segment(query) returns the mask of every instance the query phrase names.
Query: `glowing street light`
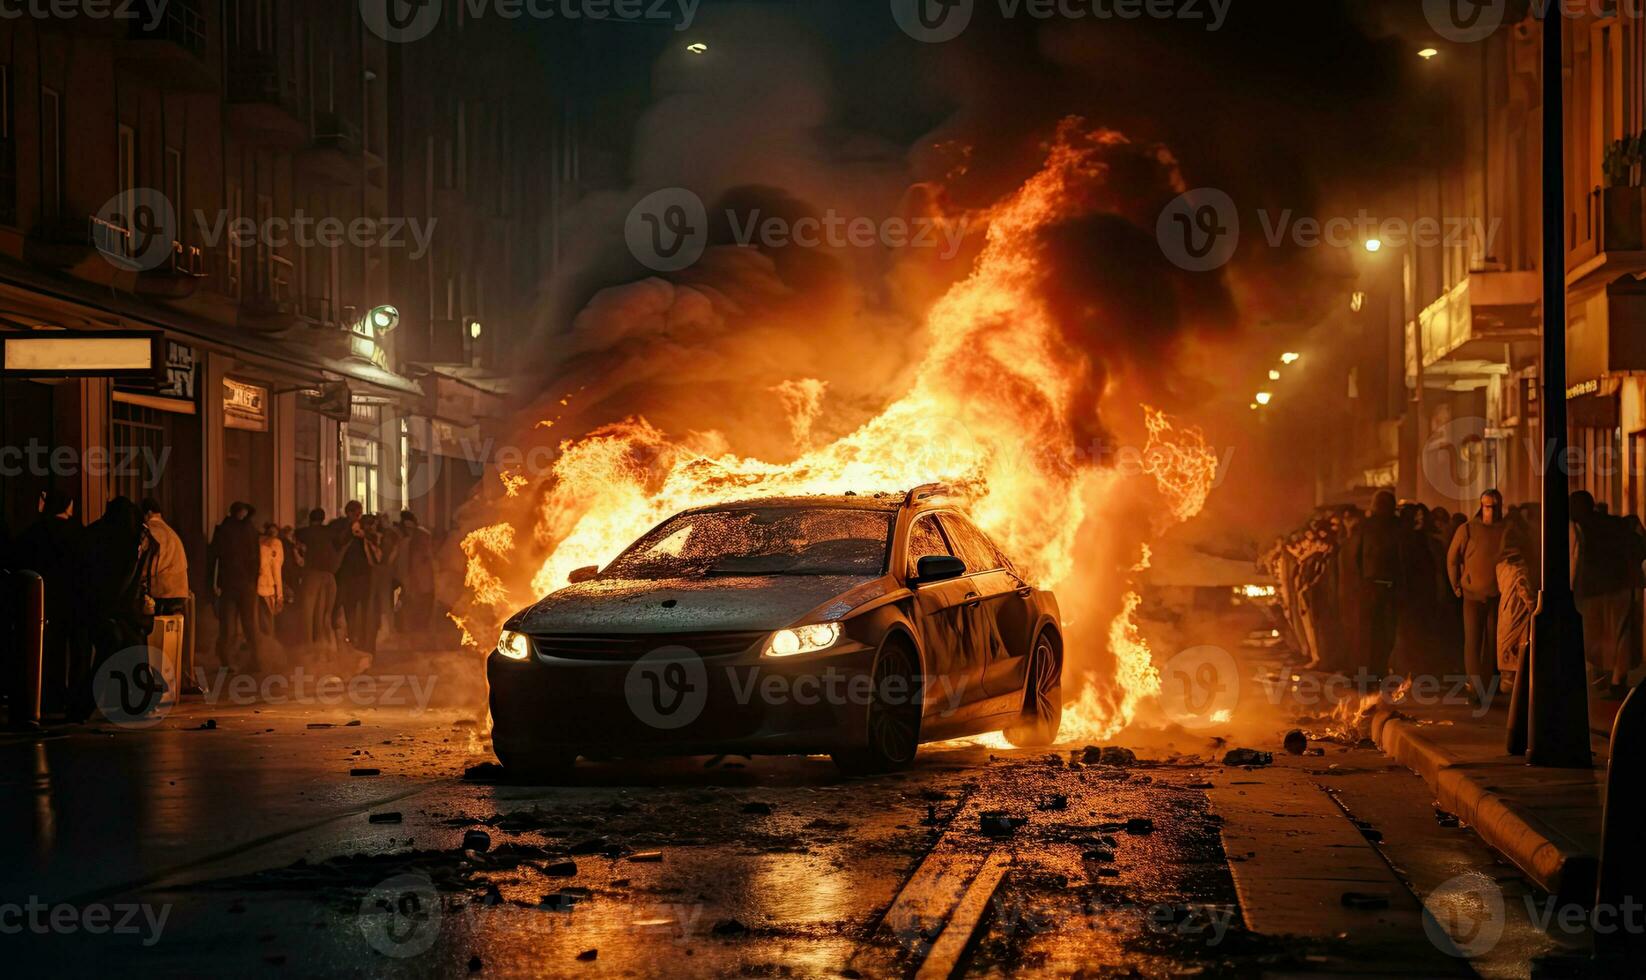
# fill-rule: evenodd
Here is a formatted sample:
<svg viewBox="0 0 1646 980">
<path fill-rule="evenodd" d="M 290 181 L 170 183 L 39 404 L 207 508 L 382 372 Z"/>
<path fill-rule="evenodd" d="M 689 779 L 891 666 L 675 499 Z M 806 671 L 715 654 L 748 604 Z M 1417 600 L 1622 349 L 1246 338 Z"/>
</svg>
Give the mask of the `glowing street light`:
<svg viewBox="0 0 1646 980">
<path fill-rule="evenodd" d="M 707 44 L 700 42 L 695 42 L 687 45 L 686 50 L 695 55 L 700 55 L 706 53 L 707 49 Z"/>
<path fill-rule="evenodd" d="M 1381 250 L 1383 244 L 1380 239 L 1371 238 L 1364 241 L 1364 248 L 1369 253 L 1375 253 Z"/>
<path fill-rule="evenodd" d="M 1257 404 L 1267 406 L 1272 401 L 1272 393 L 1267 391 L 1258 391 L 1255 396 L 1255 400 Z"/>
<path fill-rule="evenodd" d="M 1439 53 L 1438 49 L 1431 47 L 1425 47 L 1417 52 L 1418 56 L 1425 60 L 1429 60 L 1437 56 Z"/>
<path fill-rule="evenodd" d="M 1287 352 L 1282 354 L 1280 359 L 1283 364 L 1289 365 L 1294 363 L 1299 360 L 1301 355 L 1295 352 Z"/>
<path fill-rule="evenodd" d="M 1269 379 L 1272 381 L 1279 381 L 1281 377 L 1279 370 L 1271 369 L 1268 373 Z"/>
</svg>

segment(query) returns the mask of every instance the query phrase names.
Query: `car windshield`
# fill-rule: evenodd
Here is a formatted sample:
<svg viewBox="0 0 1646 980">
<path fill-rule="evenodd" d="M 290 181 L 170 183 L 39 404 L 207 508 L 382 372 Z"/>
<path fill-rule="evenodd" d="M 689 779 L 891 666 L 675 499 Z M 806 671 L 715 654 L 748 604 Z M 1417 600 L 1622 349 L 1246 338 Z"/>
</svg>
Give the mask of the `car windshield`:
<svg viewBox="0 0 1646 980">
<path fill-rule="evenodd" d="M 895 513 L 869 509 L 776 507 L 737 509 L 682 514 L 662 524 L 634 544 L 600 572 L 600 578 L 635 579 L 752 575 L 839 575 L 870 576 L 884 574 Z"/>
</svg>

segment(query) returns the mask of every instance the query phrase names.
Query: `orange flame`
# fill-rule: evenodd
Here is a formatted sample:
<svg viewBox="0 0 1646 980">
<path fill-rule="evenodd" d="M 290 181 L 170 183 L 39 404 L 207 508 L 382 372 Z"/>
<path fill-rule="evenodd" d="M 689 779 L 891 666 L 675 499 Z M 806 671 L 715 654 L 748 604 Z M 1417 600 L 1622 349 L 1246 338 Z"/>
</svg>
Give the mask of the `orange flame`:
<svg viewBox="0 0 1646 980">
<path fill-rule="evenodd" d="M 776 463 L 729 454 L 712 434 L 673 439 L 640 417 L 627 419 L 562 443 L 551 471 L 539 487 L 530 530 L 531 545 L 513 554 L 515 528 L 507 524 L 481 528 L 464 541 L 471 598 L 464 620 L 501 622 L 523 598 L 502 583 L 529 579 L 533 597 L 562 587 L 575 567 L 605 563 L 651 526 L 687 507 L 765 495 L 892 491 L 941 480 L 965 497 L 970 513 L 1041 586 L 1074 585 L 1075 553 L 1084 536 L 1104 533 L 1088 517 L 1088 502 L 1115 495 L 1121 476 L 1076 449 L 1077 434 L 1095 430 L 1090 397 L 1081 393 L 1094 374 L 1090 354 L 1069 344 L 1040 295 L 1035 248 L 1040 231 L 1088 203 L 1089 188 L 1103 176 L 1102 151 L 1125 140 L 1111 131 L 1086 132 L 1067 122 L 1039 172 L 989 211 L 985 241 L 969 275 L 949 288 L 928 312 L 925 354 L 909 389 L 859 429 L 821 446 L 811 425 L 826 394 L 820 383 L 778 383 L 776 390 L 790 413 L 799 454 L 792 462 Z M 1111 678 L 1083 672 L 1089 688 L 1070 708 L 1067 735 L 1106 738 L 1129 723 L 1139 702 L 1160 690 L 1150 654 L 1132 621 L 1138 598 L 1131 594 L 1106 633 L 1117 666 Z M 1178 429 L 1161 411 L 1143 408 L 1148 438 L 1143 467 L 1163 499 L 1164 523 L 1186 520 L 1202 509 L 1217 463 L 1197 429 Z"/>
</svg>

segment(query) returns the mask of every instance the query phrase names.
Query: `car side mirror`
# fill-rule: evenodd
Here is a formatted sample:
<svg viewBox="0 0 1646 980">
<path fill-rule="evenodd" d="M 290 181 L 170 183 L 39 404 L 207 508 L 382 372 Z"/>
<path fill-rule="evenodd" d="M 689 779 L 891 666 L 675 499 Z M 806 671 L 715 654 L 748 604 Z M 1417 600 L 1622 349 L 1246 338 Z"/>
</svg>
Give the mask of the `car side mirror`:
<svg viewBox="0 0 1646 980">
<path fill-rule="evenodd" d="M 930 555 L 920 558 L 917 564 L 917 584 L 924 584 L 957 578 L 965 574 L 967 570 L 963 561 L 957 557 L 946 555 Z"/>
<path fill-rule="evenodd" d="M 568 580 L 568 584 L 577 584 L 593 580 L 598 576 L 599 570 L 599 566 L 595 565 L 591 565 L 578 568 L 569 573 Z"/>
</svg>

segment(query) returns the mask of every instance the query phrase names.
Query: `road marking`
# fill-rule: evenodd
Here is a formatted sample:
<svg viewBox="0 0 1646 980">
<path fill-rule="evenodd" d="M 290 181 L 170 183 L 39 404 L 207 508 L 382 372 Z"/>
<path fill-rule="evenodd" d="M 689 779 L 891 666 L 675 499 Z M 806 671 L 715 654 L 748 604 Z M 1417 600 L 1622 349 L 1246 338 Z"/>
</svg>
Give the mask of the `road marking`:
<svg viewBox="0 0 1646 980">
<path fill-rule="evenodd" d="M 962 955 L 972 940 L 998 886 L 1013 861 L 1009 855 L 996 851 L 990 854 L 960 900 L 953 914 L 930 950 L 916 975 L 916 980 L 947 980 L 958 971 Z"/>
</svg>

